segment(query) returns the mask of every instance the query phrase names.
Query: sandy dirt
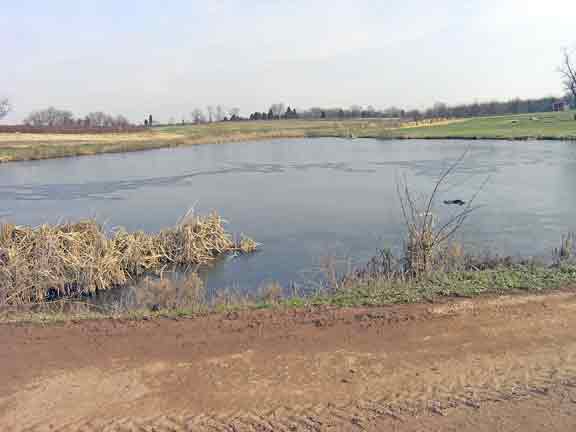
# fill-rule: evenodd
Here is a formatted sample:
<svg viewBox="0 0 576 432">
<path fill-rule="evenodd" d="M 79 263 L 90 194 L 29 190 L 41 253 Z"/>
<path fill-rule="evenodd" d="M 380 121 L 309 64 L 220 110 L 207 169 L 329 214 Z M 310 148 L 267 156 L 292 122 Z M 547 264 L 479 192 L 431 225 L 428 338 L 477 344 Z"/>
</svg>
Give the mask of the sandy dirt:
<svg viewBox="0 0 576 432">
<path fill-rule="evenodd" d="M 566 292 L 552 295 L 457 301 L 441 305 L 417 305 L 362 309 L 269 311 L 234 313 L 191 319 L 163 319 L 144 321 L 87 321 L 48 326 L 0 324 L 0 431 L 299 431 L 497 431 L 575 431 L 576 423 L 576 293 Z"/>
</svg>

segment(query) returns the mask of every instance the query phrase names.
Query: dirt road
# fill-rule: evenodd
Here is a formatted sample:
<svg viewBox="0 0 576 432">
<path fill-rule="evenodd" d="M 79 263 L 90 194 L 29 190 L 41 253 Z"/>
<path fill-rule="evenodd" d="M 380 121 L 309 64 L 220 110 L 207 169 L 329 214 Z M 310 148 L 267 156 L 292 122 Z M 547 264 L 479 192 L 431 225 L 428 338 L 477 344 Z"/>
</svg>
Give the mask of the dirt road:
<svg viewBox="0 0 576 432">
<path fill-rule="evenodd" d="M 572 291 L 541 297 L 514 297 L 455 302 L 443 305 L 394 306 L 389 308 L 312 311 L 265 311 L 175 320 L 78 322 L 64 325 L 0 325 L 0 431 L 8 431 L 277 431 L 307 430 L 442 431 L 576 431 L 576 295 Z"/>
</svg>

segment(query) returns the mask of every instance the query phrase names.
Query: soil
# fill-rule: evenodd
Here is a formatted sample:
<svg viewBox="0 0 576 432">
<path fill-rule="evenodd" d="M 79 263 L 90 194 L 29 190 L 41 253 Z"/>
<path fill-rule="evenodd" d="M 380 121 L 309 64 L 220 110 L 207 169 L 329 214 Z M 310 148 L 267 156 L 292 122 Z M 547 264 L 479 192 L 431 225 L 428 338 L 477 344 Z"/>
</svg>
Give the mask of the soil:
<svg viewBox="0 0 576 432">
<path fill-rule="evenodd" d="M 439 305 L 415 305 L 365 309 L 279 310 L 221 314 L 189 319 L 159 319 L 139 321 L 108 320 L 71 322 L 58 325 L 0 324 L 0 431 L 301 431 L 495 431 L 576 431 L 576 293 L 566 292 L 550 295 L 454 301 Z"/>
</svg>

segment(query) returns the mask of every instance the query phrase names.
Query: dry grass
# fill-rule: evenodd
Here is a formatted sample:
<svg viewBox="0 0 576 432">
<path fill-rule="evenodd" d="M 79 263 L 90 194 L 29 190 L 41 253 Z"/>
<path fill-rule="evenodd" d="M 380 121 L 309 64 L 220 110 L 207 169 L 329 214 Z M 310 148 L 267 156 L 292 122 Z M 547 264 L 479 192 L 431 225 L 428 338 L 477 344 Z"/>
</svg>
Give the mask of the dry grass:
<svg viewBox="0 0 576 432">
<path fill-rule="evenodd" d="M 576 256 L 576 233 L 568 233 L 567 235 L 563 235 L 561 239 L 561 243 L 560 247 L 554 250 L 554 259 L 557 264 L 561 264 L 565 262 L 572 261 Z"/>
<path fill-rule="evenodd" d="M 279 283 L 275 281 L 271 281 L 263 285 L 259 289 L 259 294 L 258 296 L 261 302 L 268 304 L 278 304 L 282 300 L 283 296 L 283 291 L 282 287 Z"/>
<path fill-rule="evenodd" d="M 438 118 L 431 119 L 425 119 L 418 121 L 409 121 L 401 123 L 396 129 L 419 128 L 427 127 L 432 126 L 442 126 L 449 125 L 455 123 L 460 123 L 465 121 L 468 119 Z"/>
<path fill-rule="evenodd" d="M 441 191 L 448 179 L 460 165 L 468 153 L 468 149 L 443 172 L 435 184 L 432 192 L 427 196 L 415 196 L 411 191 L 405 178 L 397 182 L 398 195 L 403 216 L 407 229 L 407 239 L 404 246 L 404 261 L 405 271 L 416 276 L 430 274 L 433 270 L 437 270 L 444 264 L 451 238 L 460 229 L 470 213 L 476 209 L 472 206 L 476 197 L 486 183 L 488 178 L 467 202 L 461 201 L 462 209 L 456 211 L 444 220 L 439 220 L 436 215 L 435 208 Z"/>
<path fill-rule="evenodd" d="M 184 310 L 190 313 L 202 311 L 206 306 L 206 295 L 204 284 L 202 280 L 197 273 L 190 273 L 184 278 L 178 280 L 146 278 L 138 284 L 130 288 L 124 295 L 120 305 L 122 311 L 145 310 L 157 311 Z"/>
<path fill-rule="evenodd" d="M 108 235 L 102 226 L 92 219 L 73 224 L 45 225 L 35 228 L 5 224 L 0 226 L 0 304 L 24 304 L 40 302 L 51 298 L 92 293 L 121 286 L 147 273 L 160 272 L 165 266 L 189 266 L 208 263 L 221 254 L 232 252 L 251 253 L 259 246 L 252 240 L 245 238 L 235 242 L 224 227 L 222 219 L 215 213 L 205 217 L 188 214 L 177 226 L 153 234 L 141 232 L 128 233 L 123 228 Z"/>
<path fill-rule="evenodd" d="M 280 138 L 378 136 L 385 130 L 398 126 L 398 121 L 389 119 L 363 119 L 337 121 L 323 120 L 244 121 L 240 122 L 223 122 L 195 125 L 163 127 L 144 131 L 126 133 L 92 134 L 34 134 L 0 133 L 0 162 L 27 160 L 34 160 L 75 156 L 137 151 L 197 144 L 212 144 Z"/>
<path fill-rule="evenodd" d="M 59 144 L 83 142 L 92 142 L 96 143 L 126 141 L 145 141 L 160 136 L 166 139 L 173 139 L 181 137 L 177 134 L 163 133 L 156 132 L 152 131 L 127 132 L 92 134 L 88 133 L 82 134 L 32 133 L 0 133 L 0 146 L 8 143 L 12 144 L 33 145 L 37 143 L 50 143 Z"/>
</svg>

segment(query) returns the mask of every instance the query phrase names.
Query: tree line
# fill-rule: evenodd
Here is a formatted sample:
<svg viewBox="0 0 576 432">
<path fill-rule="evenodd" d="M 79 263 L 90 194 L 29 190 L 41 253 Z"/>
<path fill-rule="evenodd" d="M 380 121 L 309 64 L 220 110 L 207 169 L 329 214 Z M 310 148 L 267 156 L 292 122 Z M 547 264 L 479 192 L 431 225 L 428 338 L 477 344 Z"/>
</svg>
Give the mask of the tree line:
<svg viewBox="0 0 576 432">
<path fill-rule="evenodd" d="M 24 124 L 28 126 L 38 127 L 73 128 L 127 128 L 133 125 L 123 115 L 112 115 L 102 112 L 92 112 L 83 117 L 76 118 L 71 111 L 58 109 L 54 107 L 50 107 L 45 109 L 32 112 L 24 119 Z"/>
<path fill-rule="evenodd" d="M 10 101 L 6 98 L 0 98 L 0 120 L 1 120 L 10 112 L 11 108 Z"/>
<path fill-rule="evenodd" d="M 282 103 L 280 103 L 271 105 L 268 111 L 259 112 L 257 111 L 250 114 L 249 119 L 252 120 L 272 120 L 291 119 L 295 119 L 300 117 L 299 113 L 297 112 L 295 108 L 287 107 Z"/>
<path fill-rule="evenodd" d="M 280 120 L 297 118 L 306 119 L 330 119 L 334 120 L 368 118 L 404 118 L 417 120 L 431 118 L 456 118 L 531 113 L 552 111 L 555 103 L 563 100 L 570 105 L 575 107 L 576 97 L 568 93 L 564 98 L 548 97 L 533 99 L 515 99 L 504 101 L 477 102 L 469 104 L 450 105 L 443 103 L 435 103 L 432 107 L 422 110 L 414 109 L 410 110 L 394 107 L 379 110 L 371 106 L 363 107 L 359 105 L 353 105 L 348 108 L 330 108 L 314 107 L 307 110 L 297 110 L 289 107 L 285 109 L 285 104 L 273 104 L 268 111 L 250 113 L 249 120 Z"/>
<path fill-rule="evenodd" d="M 574 102 L 572 95 L 567 95 L 563 98 L 547 97 L 535 99 L 519 99 L 519 98 L 501 102 L 495 101 L 480 103 L 454 105 L 450 106 L 443 103 L 437 103 L 432 107 L 421 112 L 417 110 L 411 114 L 414 118 L 420 118 L 454 117 L 456 118 L 467 117 L 492 116 L 510 114 L 523 114 L 541 112 L 548 112 L 553 110 L 553 106 L 557 102 L 563 101 L 573 106 Z"/>
<path fill-rule="evenodd" d="M 204 111 L 202 108 L 194 108 L 190 114 L 191 121 L 196 124 L 203 123 L 207 123 L 225 121 L 231 121 L 246 120 L 240 116 L 240 109 L 236 107 L 228 108 L 221 105 L 208 105 Z M 182 123 L 185 123 L 184 119 Z"/>
<path fill-rule="evenodd" d="M 210 122 L 252 120 L 317 119 L 378 118 L 406 118 L 418 120 L 428 118 L 453 118 L 532 113 L 552 111 L 556 102 L 563 101 L 576 109 L 576 51 L 565 50 L 562 62 L 558 70 L 562 78 L 562 83 L 566 94 L 563 98 L 548 97 L 533 99 L 514 99 L 506 101 L 494 101 L 468 104 L 450 105 L 438 102 L 426 110 L 407 110 L 395 107 L 379 110 L 371 106 L 363 107 L 359 105 L 353 105 L 348 108 L 330 108 L 314 107 L 307 110 L 297 110 L 282 103 L 272 104 L 267 110 L 252 112 L 248 118 L 241 117 L 239 108 L 227 108 L 222 105 L 208 105 L 205 111 L 197 107 L 190 113 L 191 121 L 196 124 Z M 81 118 L 76 118 L 71 111 L 49 108 L 30 113 L 24 121 L 25 125 L 36 127 L 105 128 L 125 128 L 133 126 L 123 115 L 114 116 L 103 112 L 92 112 Z M 0 121 L 13 109 L 8 98 L 0 97 Z M 149 127 L 154 125 L 152 114 L 142 123 Z M 183 119 L 182 124 L 188 123 Z"/>
<path fill-rule="evenodd" d="M 45 109 L 32 112 L 24 119 L 23 124 L 27 126 L 34 127 L 63 128 L 108 128 L 121 129 L 135 126 L 125 117 L 121 115 L 113 115 L 98 111 L 90 113 L 83 117 L 75 117 L 71 111 L 67 110 L 58 109 L 54 107 L 49 107 Z M 13 108 L 7 98 L 0 98 L 0 120 L 4 118 Z"/>
</svg>

